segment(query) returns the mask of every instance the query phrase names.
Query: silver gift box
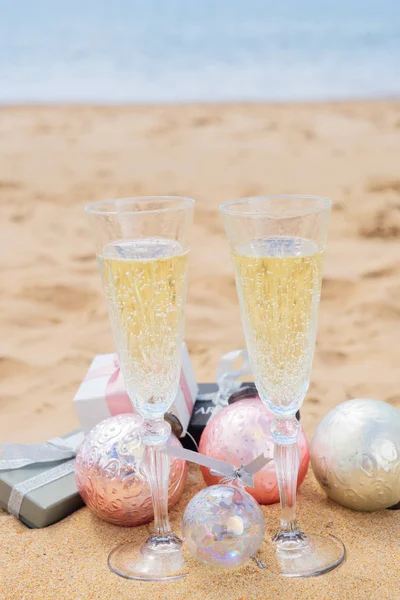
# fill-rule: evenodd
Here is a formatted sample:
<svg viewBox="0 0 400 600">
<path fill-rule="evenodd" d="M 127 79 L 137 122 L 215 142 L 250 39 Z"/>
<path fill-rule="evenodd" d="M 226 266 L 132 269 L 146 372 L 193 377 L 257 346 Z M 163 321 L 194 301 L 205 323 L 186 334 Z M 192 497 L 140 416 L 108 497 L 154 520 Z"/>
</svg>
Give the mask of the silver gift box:
<svg viewBox="0 0 400 600">
<path fill-rule="evenodd" d="M 24 524 L 31 528 L 42 528 L 51 525 L 72 513 L 84 505 L 77 488 L 74 471 L 55 480 L 48 482 L 23 495 L 18 517 Z M 11 495 L 14 489 L 35 476 L 39 476 L 70 461 L 62 460 L 61 461 L 47 462 L 31 464 L 17 469 L 0 471 L 0 506 L 6 510 L 8 510 Z M 76 431 L 62 437 L 67 441 L 71 439 L 83 439 L 83 433 Z"/>
</svg>

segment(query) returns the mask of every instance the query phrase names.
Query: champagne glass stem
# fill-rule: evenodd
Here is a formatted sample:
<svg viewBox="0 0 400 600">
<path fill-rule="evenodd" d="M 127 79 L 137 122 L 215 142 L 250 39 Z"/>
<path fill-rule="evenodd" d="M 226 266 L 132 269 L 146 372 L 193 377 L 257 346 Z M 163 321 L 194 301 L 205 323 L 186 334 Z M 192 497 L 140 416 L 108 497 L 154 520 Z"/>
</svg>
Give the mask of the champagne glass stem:
<svg viewBox="0 0 400 600">
<path fill-rule="evenodd" d="M 280 527 L 282 531 L 293 531 L 297 530 L 296 512 L 296 488 L 299 465 L 299 456 L 297 443 L 284 446 L 277 443 L 274 449 L 274 455 L 278 479 L 281 506 Z"/>
<path fill-rule="evenodd" d="M 297 441 L 300 428 L 295 416 L 288 419 L 276 418 L 272 428 L 272 434 L 274 441 L 274 457 L 280 495 L 281 510 L 280 523 L 280 527 L 272 539 L 277 543 L 292 546 L 304 543 L 306 539 L 305 535 L 298 526 L 296 518 L 296 499 L 297 483 L 300 459 Z"/>
<path fill-rule="evenodd" d="M 154 533 L 152 537 L 158 538 L 177 537 L 172 534 L 168 514 L 168 489 L 169 483 L 170 461 L 169 457 L 161 451 L 171 432 L 171 426 L 163 419 L 157 420 L 145 421 L 145 433 L 144 440 L 147 445 L 145 461 L 146 472 L 152 497 L 154 513 Z"/>
<path fill-rule="evenodd" d="M 161 452 L 163 445 L 158 446 L 149 446 L 147 449 L 147 463 L 146 468 L 151 492 L 154 511 L 154 533 L 158 536 L 164 536 L 170 533 L 171 529 L 168 516 L 168 486 L 170 466 L 169 457 Z"/>
</svg>

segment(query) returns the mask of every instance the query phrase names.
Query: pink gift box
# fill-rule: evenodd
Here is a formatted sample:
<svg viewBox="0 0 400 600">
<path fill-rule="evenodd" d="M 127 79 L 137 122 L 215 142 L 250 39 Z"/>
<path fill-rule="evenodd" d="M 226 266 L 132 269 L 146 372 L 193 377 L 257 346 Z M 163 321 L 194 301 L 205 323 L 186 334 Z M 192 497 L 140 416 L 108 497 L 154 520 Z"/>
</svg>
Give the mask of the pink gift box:
<svg viewBox="0 0 400 600">
<path fill-rule="evenodd" d="M 99 422 L 111 416 L 133 412 L 132 404 L 125 390 L 123 376 L 119 367 L 118 356 L 114 353 L 95 356 L 85 378 L 79 388 L 74 398 L 75 409 L 83 429 L 87 433 Z M 180 387 L 174 402 L 169 412 L 176 416 L 179 420 L 183 429 L 182 437 L 185 435 L 193 409 L 198 390 L 197 384 L 186 345 L 184 344 L 183 350 L 182 367 L 180 379 Z"/>
</svg>

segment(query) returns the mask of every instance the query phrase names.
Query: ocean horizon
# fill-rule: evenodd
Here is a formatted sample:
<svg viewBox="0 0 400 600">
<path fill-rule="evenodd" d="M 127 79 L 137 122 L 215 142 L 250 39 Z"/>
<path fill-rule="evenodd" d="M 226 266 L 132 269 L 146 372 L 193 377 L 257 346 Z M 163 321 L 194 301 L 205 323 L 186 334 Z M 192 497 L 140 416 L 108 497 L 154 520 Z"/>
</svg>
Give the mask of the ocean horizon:
<svg viewBox="0 0 400 600">
<path fill-rule="evenodd" d="M 116 0 L 112 3 L 101 0 L 65 1 L 37 0 L 0 0 L 0 104 L 41 103 L 144 104 L 210 102 L 276 102 L 392 98 L 400 97 L 400 3 L 396 0 L 354 0 L 350 1 L 284 0 L 280 3 L 257 0 L 204 0 L 200 2 L 187 0 Z"/>
</svg>

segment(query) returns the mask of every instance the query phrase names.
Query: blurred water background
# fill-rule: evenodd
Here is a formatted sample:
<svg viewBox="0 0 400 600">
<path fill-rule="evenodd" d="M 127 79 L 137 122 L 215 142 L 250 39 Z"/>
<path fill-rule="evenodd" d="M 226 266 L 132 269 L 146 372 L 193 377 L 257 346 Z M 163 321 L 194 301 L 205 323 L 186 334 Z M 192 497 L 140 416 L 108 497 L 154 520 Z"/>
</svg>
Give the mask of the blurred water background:
<svg viewBox="0 0 400 600">
<path fill-rule="evenodd" d="M 205 101 L 277 101 L 391 97 L 400 96 L 400 0 L 114 0 L 0 0 L 0 103 L 54 103 L 76 102 L 105 103 L 159 103 Z"/>
</svg>

